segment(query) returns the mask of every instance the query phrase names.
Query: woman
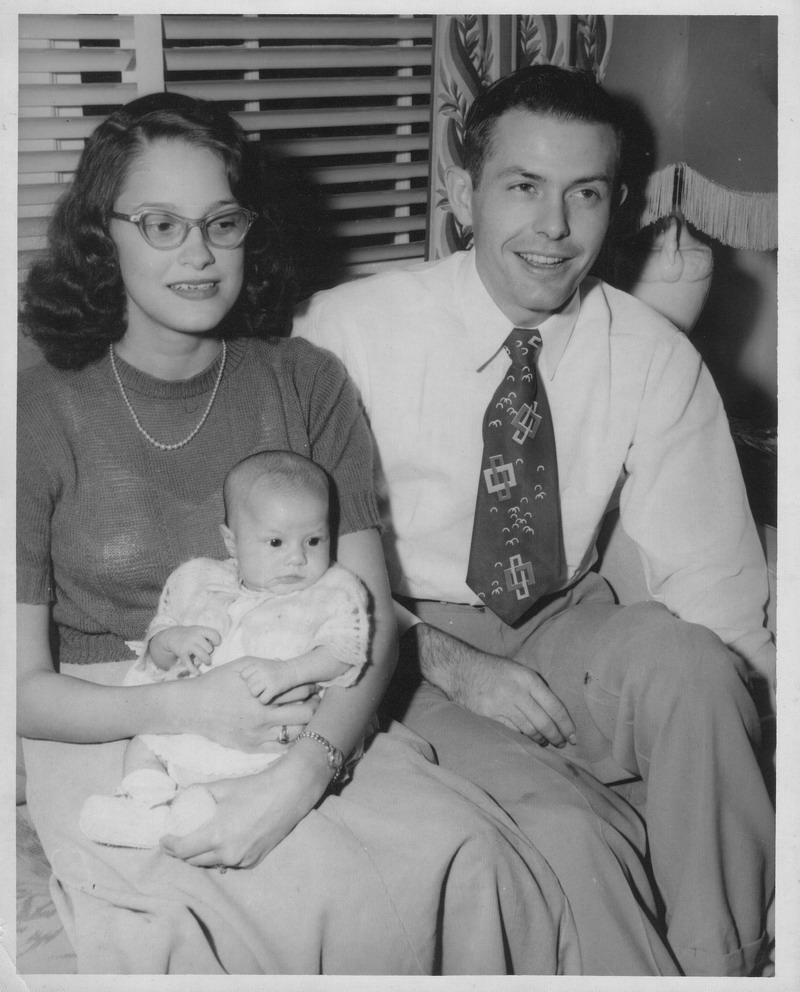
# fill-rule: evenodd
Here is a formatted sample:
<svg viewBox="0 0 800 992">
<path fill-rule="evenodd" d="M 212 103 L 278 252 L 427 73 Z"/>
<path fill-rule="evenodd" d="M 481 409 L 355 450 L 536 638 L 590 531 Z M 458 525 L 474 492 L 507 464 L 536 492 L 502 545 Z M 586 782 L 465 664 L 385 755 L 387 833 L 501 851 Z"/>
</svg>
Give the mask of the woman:
<svg viewBox="0 0 800 992">
<path fill-rule="evenodd" d="M 23 316 L 48 362 L 24 373 L 19 387 L 18 730 L 25 740 L 29 807 L 54 871 L 53 894 L 84 973 L 548 973 L 587 970 L 564 894 L 544 859 L 481 791 L 433 765 L 422 741 L 400 727 L 376 736 L 346 787 L 330 789 L 337 761 L 359 742 L 393 671 L 396 638 L 372 492 L 369 438 L 351 387 L 337 361 L 303 342 L 277 339 L 292 303 L 292 281 L 276 226 L 260 208 L 258 190 L 270 181 L 253 167 L 241 128 L 210 104 L 164 93 L 134 101 L 105 121 L 88 141 L 70 189 L 53 217 L 48 258 L 30 273 Z M 128 640 L 142 636 L 167 574 L 190 556 L 225 557 L 220 533 L 222 481 L 230 466 L 252 452 L 270 448 L 292 449 L 313 458 L 332 478 L 338 513 L 338 561 L 361 577 L 374 601 L 373 661 L 356 687 L 327 690 L 321 703 L 302 685 L 267 707 L 254 700 L 238 673 L 246 658 L 191 680 L 122 688 Z M 134 851 L 100 847 L 80 836 L 77 815 L 87 795 L 110 793 L 119 777 L 125 739 L 141 733 L 197 733 L 240 748 L 297 736 L 312 731 L 260 775 L 211 784 L 217 814 L 194 834 L 163 838 L 159 850 Z M 637 906 L 625 889 L 638 930 L 616 961 L 638 973 L 668 968 L 657 940 L 643 939 Z M 50 648 L 50 621 L 57 630 L 57 659 Z"/>
</svg>

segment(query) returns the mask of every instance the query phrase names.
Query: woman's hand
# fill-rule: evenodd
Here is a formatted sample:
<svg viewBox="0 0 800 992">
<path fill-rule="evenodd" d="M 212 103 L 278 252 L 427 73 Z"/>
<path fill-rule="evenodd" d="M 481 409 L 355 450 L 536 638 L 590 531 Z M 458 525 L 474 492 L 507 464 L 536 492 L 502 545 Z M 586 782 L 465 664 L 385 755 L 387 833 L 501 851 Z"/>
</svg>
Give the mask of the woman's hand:
<svg viewBox="0 0 800 992">
<path fill-rule="evenodd" d="M 244 657 L 235 661 L 204 673 L 197 677 L 168 684 L 179 688 L 183 693 L 180 705 L 183 716 L 181 732 L 196 733 L 224 745 L 247 751 L 258 751 L 262 744 L 278 740 L 283 726 L 287 727 L 289 739 L 294 739 L 305 727 L 313 716 L 319 704 L 316 685 L 303 685 L 284 693 L 270 705 L 264 705 L 252 695 L 240 672 L 255 659 Z"/>
<path fill-rule="evenodd" d="M 219 803 L 214 817 L 194 832 L 184 837 L 168 835 L 161 839 L 161 846 L 167 854 L 199 867 L 229 866 L 235 868 L 252 868 L 265 858 L 294 828 L 322 797 L 331 777 L 321 748 L 319 760 L 308 761 L 306 757 L 293 749 L 263 772 L 242 778 L 221 780 L 204 785 Z"/>
</svg>

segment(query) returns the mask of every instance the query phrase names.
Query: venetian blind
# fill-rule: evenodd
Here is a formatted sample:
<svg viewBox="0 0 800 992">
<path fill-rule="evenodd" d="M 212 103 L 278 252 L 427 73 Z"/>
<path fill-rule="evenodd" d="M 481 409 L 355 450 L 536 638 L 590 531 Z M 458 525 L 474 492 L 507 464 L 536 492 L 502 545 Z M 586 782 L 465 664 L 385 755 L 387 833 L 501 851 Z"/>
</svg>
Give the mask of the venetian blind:
<svg viewBox="0 0 800 992">
<path fill-rule="evenodd" d="M 24 274 L 43 240 L 48 215 L 74 169 L 85 138 L 108 112 L 138 95 L 162 89 L 218 101 L 237 118 L 254 140 L 263 140 L 275 154 L 300 161 L 318 190 L 327 226 L 346 276 L 355 276 L 423 256 L 428 178 L 433 17 L 382 15 L 357 16 L 91 15 L 35 16 L 20 16 L 19 228 L 20 270 Z"/>
</svg>

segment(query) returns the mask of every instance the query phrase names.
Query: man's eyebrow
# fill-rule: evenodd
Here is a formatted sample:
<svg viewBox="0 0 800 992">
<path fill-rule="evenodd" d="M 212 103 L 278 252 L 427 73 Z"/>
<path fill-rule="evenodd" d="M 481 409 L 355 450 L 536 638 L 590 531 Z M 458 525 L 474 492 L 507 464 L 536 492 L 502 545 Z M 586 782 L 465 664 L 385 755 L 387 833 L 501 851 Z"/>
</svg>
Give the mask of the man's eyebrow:
<svg viewBox="0 0 800 992">
<path fill-rule="evenodd" d="M 500 171 L 497 176 L 501 179 L 512 178 L 520 178 L 532 181 L 545 183 L 549 180 L 539 174 L 533 173 L 520 166 L 509 166 Z M 573 186 L 596 182 L 602 182 L 612 186 L 613 182 L 613 177 L 606 173 L 603 173 L 585 177 L 579 177 L 571 181 L 568 185 Z"/>
<path fill-rule="evenodd" d="M 610 185 L 613 183 L 613 177 L 605 173 L 595 175 L 576 179 L 571 183 L 572 186 L 591 183 L 601 182 Z"/>
<path fill-rule="evenodd" d="M 509 166 L 500 171 L 498 174 L 500 178 L 519 177 L 541 182 L 546 182 L 545 178 L 537 174 L 529 172 L 523 166 Z"/>
</svg>

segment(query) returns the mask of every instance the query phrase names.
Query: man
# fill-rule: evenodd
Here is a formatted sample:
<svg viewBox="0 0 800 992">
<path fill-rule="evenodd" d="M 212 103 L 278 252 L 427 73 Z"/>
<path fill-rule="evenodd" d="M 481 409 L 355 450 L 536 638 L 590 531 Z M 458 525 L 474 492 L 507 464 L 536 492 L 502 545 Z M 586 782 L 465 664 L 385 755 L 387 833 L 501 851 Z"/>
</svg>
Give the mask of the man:
<svg viewBox="0 0 800 992">
<path fill-rule="evenodd" d="M 626 190 L 620 174 L 623 131 L 616 104 L 588 74 L 540 65 L 498 81 L 474 102 L 465 124 L 464 168 L 450 168 L 446 186 L 452 211 L 474 234 L 474 250 L 319 293 L 296 323 L 296 332 L 339 354 L 359 388 L 375 438 L 386 516 L 385 546 L 394 593 L 422 620 L 403 639 L 415 651 L 424 680 L 401 718 L 435 746 L 440 762 L 477 782 L 526 824 L 526 764 L 511 731 L 556 748 L 609 783 L 640 775 L 645 786 L 649 849 L 671 948 L 687 975 L 740 975 L 755 969 L 768 941 L 767 913 L 773 889 L 774 814 L 754 754 L 760 726 L 747 684 L 754 671 L 774 686 L 774 650 L 764 625 L 766 571 L 722 406 L 710 376 L 685 336 L 643 304 L 588 275 Z M 624 528 L 639 546 L 653 602 L 622 608 L 594 571 L 596 535 L 605 512 L 618 499 Z M 482 536 L 491 515 L 505 526 L 499 551 Z M 513 414 L 514 438 L 492 441 Z"/>
</svg>

